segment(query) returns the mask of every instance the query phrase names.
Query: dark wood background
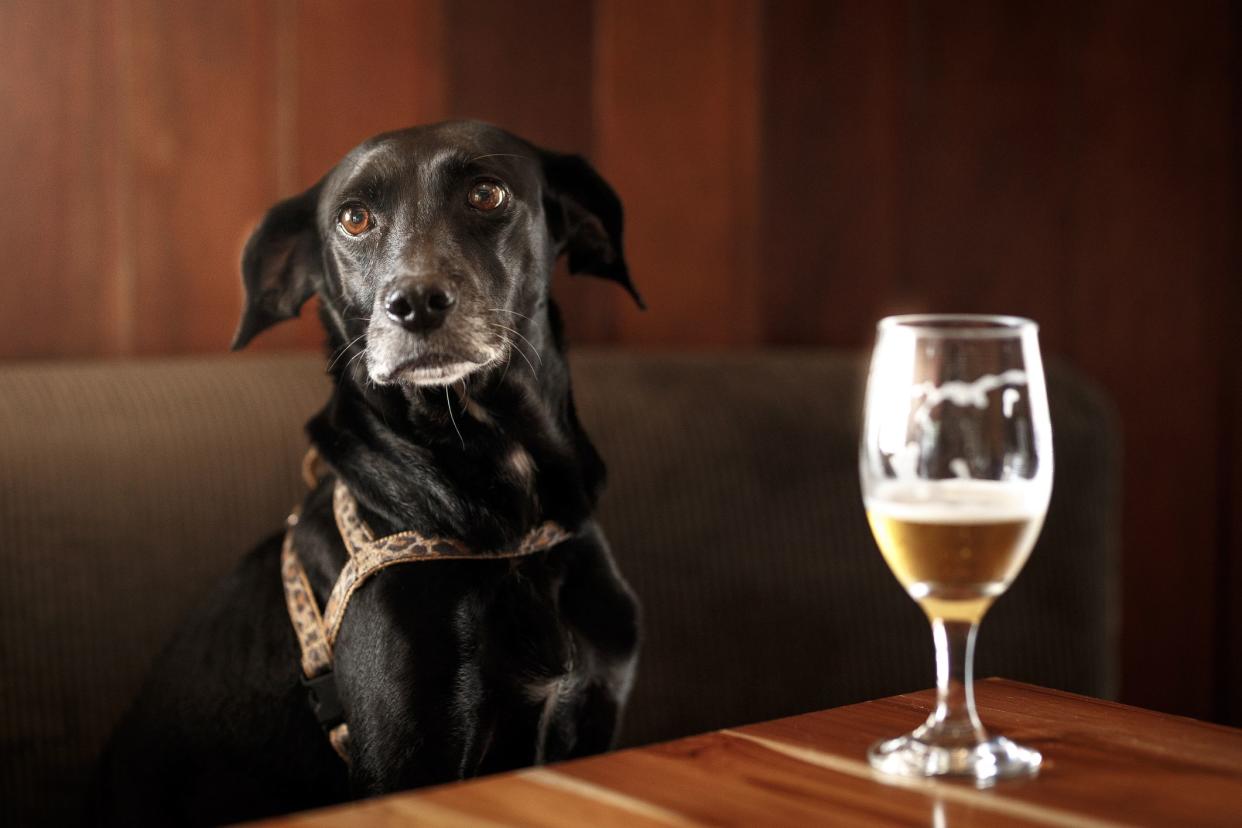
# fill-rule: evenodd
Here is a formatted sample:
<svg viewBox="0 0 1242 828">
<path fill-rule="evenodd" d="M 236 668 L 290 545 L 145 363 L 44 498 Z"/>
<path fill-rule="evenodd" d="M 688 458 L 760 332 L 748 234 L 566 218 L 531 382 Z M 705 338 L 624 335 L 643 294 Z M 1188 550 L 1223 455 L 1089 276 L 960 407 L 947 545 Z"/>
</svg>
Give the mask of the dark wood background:
<svg viewBox="0 0 1242 828">
<path fill-rule="evenodd" d="M 0 0 L 0 280 L 0 356 L 20 358 L 224 351 L 241 303 L 236 264 L 242 239 L 267 205 L 310 184 L 350 146 L 377 131 L 455 115 L 490 119 L 549 146 L 588 153 L 620 192 L 628 208 L 628 258 L 652 309 L 641 315 L 607 284 L 559 278 L 575 341 L 678 348 L 808 344 L 865 347 L 877 317 L 899 310 L 1018 312 L 1041 321 L 1045 349 L 1076 364 L 1110 390 L 1121 413 L 1125 439 L 1123 699 L 1143 706 L 1242 723 L 1242 440 L 1231 432 L 1242 420 L 1239 280 L 1236 49 L 1239 11 L 1226 2 L 848 2 L 721 0 L 415 0 L 403 2 L 101 0 L 90 2 Z M 259 348 L 315 347 L 319 337 L 311 319 L 266 334 Z"/>
</svg>

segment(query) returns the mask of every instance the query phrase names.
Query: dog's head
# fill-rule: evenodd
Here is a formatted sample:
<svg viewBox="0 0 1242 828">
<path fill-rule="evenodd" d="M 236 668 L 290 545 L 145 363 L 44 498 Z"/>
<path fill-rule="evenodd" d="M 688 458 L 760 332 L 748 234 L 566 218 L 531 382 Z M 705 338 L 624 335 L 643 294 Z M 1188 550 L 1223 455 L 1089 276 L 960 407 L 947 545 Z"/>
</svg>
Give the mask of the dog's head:
<svg viewBox="0 0 1242 828">
<path fill-rule="evenodd" d="M 444 385 L 505 360 L 546 302 L 552 266 L 559 255 L 567 253 L 570 272 L 594 274 L 620 283 L 643 305 L 629 278 L 622 251 L 622 209 L 616 194 L 583 158 L 544 151 L 500 129 L 477 122 L 450 122 L 379 135 L 354 149 L 312 189 L 273 206 L 246 245 L 241 263 L 247 301 L 232 347 L 240 348 L 269 326 L 297 315 L 304 302 L 317 292 L 334 341 L 356 350 L 353 367 L 375 384 Z"/>
</svg>

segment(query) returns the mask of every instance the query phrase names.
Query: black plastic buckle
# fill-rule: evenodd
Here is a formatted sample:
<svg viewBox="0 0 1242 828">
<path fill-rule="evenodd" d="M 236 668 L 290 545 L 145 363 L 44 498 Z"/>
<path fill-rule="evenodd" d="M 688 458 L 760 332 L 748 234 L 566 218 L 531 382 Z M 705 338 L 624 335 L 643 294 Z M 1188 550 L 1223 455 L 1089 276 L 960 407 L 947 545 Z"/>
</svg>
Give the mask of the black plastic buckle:
<svg viewBox="0 0 1242 828">
<path fill-rule="evenodd" d="M 318 722 L 326 731 L 344 722 L 344 713 L 340 702 L 333 671 L 327 671 L 313 678 L 302 677 L 301 682 L 307 692 L 308 703 Z"/>
</svg>

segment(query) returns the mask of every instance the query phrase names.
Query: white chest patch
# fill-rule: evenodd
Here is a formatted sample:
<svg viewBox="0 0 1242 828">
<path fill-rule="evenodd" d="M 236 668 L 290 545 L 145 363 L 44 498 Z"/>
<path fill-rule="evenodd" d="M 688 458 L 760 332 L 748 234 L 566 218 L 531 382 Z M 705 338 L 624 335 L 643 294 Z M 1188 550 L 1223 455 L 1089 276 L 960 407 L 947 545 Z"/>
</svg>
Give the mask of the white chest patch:
<svg viewBox="0 0 1242 828">
<path fill-rule="evenodd" d="M 493 420 L 489 412 L 473 398 L 467 395 L 463 395 L 464 408 L 467 414 L 477 421 L 487 425 L 491 425 Z"/>
<path fill-rule="evenodd" d="M 526 692 L 531 701 L 542 704 L 538 724 L 538 743 L 536 749 L 536 762 L 541 765 L 545 760 L 545 751 L 548 739 L 548 732 L 559 705 L 576 690 L 576 679 L 572 671 L 556 679 L 533 683 L 526 686 Z"/>
<path fill-rule="evenodd" d="M 511 450 L 505 459 L 505 465 L 513 477 L 522 485 L 528 489 L 532 485 L 535 469 L 535 464 L 532 457 L 522 446 L 518 445 Z"/>
</svg>

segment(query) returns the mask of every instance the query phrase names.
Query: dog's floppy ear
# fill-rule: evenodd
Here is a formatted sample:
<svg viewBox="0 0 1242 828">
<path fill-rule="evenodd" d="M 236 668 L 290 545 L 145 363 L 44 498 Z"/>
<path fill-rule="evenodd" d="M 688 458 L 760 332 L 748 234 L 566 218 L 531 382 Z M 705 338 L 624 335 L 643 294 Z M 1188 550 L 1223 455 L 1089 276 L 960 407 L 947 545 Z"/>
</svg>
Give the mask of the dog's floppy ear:
<svg viewBox="0 0 1242 828">
<path fill-rule="evenodd" d="M 614 191 L 582 156 L 540 151 L 548 191 L 545 196 L 545 210 L 552 235 L 558 246 L 558 252 L 568 253 L 568 265 L 571 273 L 588 273 L 617 282 L 628 291 L 640 308 L 646 309 L 645 303 L 630 279 L 622 248 L 623 216 L 621 202 Z"/>
<path fill-rule="evenodd" d="M 246 243 L 242 256 L 241 266 L 246 302 L 232 344 L 233 351 L 242 348 L 257 334 L 277 323 L 298 315 L 301 307 L 314 291 L 314 274 L 321 266 L 320 244 L 315 215 L 320 183 L 305 192 L 278 203 L 271 208 Z"/>
</svg>

